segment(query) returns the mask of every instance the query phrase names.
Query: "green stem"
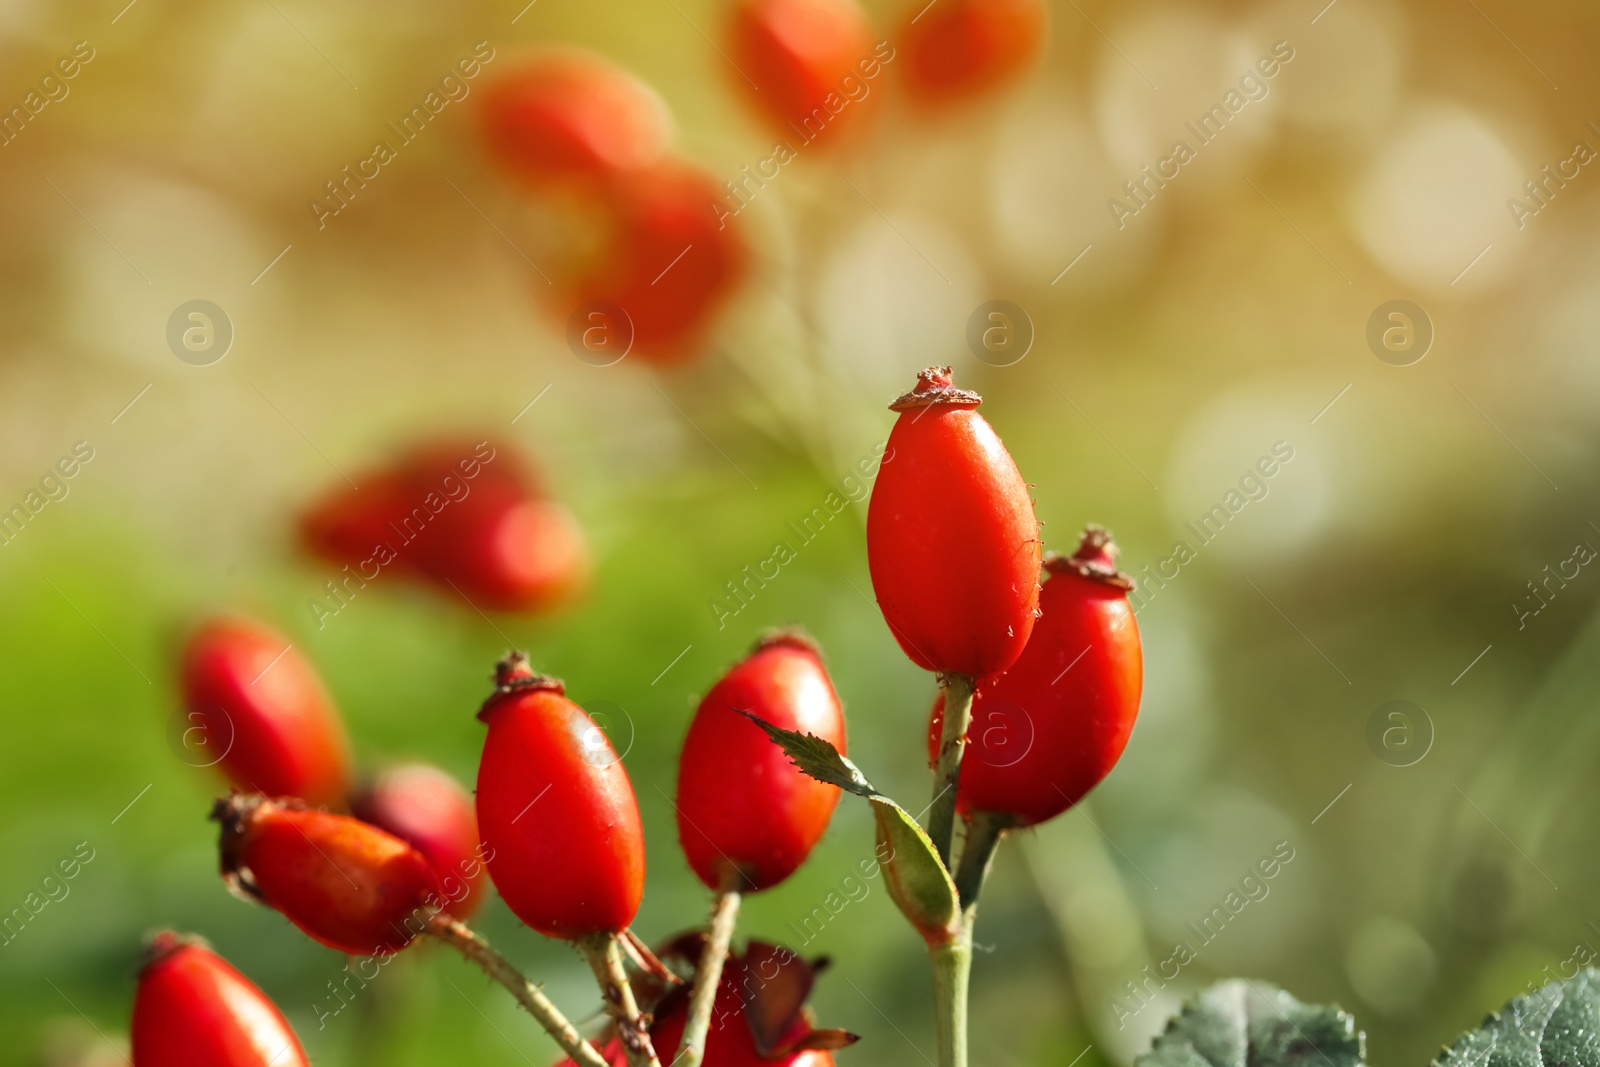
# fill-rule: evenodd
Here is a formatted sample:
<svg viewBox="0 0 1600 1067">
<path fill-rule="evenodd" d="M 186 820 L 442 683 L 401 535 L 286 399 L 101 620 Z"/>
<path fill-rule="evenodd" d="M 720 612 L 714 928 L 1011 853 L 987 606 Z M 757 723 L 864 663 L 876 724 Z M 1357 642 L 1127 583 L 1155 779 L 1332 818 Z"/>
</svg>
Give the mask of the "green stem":
<svg viewBox="0 0 1600 1067">
<path fill-rule="evenodd" d="M 949 869 L 954 825 L 957 787 L 966 734 L 970 723 L 976 681 L 971 676 L 952 673 L 940 673 L 939 680 L 944 699 L 941 739 L 935 771 L 934 792 L 930 808 L 928 833 L 942 863 Z"/>
<path fill-rule="evenodd" d="M 961 905 L 966 912 L 969 926 L 973 915 L 979 894 L 991 868 L 994 855 L 1005 832 L 1014 825 L 1014 818 L 1006 813 L 980 811 L 972 814 L 958 869 L 954 878 Z"/>
<path fill-rule="evenodd" d="M 533 1016 L 575 1063 L 587 1067 L 608 1067 L 606 1062 L 544 994 L 480 936 L 464 924 L 439 912 L 429 919 L 425 928 L 428 934 L 451 946 L 509 991 L 529 1014 Z"/>
<path fill-rule="evenodd" d="M 700 1067 L 704 1057 L 706 1040 L 724 963 L 729 949 L 741 900 L 740 893 L 733 890 L 725 890 L 717 895 L 707 942 L 697 969 L 680 1051 L 676 1061 L 676 1067 Z"/>
<path fill-rule="evenodd" d="M 950 942 L 929 946 L 934 986 L 939 1067 L 967 1067 L 968 986 L 972 956 L 972 926 L 968 916 L 964 916 L 957 933 Z"/>
<path fill-rule="evenodd" d="M 612 1017 L 623 1045 L 629 1067 L 660 1067 L 650 1039 L 647 1025 L 642 1018 L 624 968 L 621 948 L 616 933 L 596 933 L 575 942 L 589 963 L 601 990 L 607 1013 Z"/>
</svg>

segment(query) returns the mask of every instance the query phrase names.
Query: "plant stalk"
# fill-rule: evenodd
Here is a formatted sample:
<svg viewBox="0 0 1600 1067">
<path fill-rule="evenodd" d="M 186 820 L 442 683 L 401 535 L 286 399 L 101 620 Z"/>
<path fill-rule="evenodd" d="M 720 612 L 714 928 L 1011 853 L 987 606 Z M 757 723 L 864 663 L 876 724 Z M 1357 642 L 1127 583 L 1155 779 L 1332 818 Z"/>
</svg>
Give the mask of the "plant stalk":
<svg viewBox="0 0 1600 1067">
<path fill-rule="evenodd" d="M 675 1067 L 700 1067 L 704 1057 L 706 1042 L 721 976 L 731 941 L 741 900 L 740 892 L 733 890 L 723 890 L 716 898 L 707 942 L 697 969 L 680 1051 L 675 1062 Z"/>
<path fill-rule="evenodd" d="M 944 704 L 940 746 L 935 770 L 934 791 L 929 814 L 928 833 L 942 863 L 949 869 L 954 827 L 957 787 L 966 734 L 970 724 L 976 682 L 971 676 L 952 673 L 940 673 L 939 683 L 943 692 Z"/>
<path fill-rule="evenodd" d="M 660 1067 L 648 1033 L 648 1027 L 641 1015 L 624 967 L 622 951 L 615 933 L 597 933 L 575 942 L 588 961 L 600 987 L 607 1012 L 614 1021 L 623 1045 L 629 1067 Z"/>
<path fill-rule="evenodd" d="M 967 1043 L 968 991 L 972 954 L 972 926 L 970 913 L 964 913 L 953 940 L 929 947 L 935 998 L 937 1047 L 939 1067 L 967 1067 Z"/>
<path fill-rule="evenodd" d="M 954 877 L 959 899 L 969 926 L 975 917 L 975 908 L 979 894 L 992 866 L 993 859 L 1003 836 L 1015 823 L 1014 817 L 1006 813 L 981 811 L 972 813 L 958 868 Z"/>
<path fill-rule="evenodd" d="M 437 913 L 427 920 L 425 932 L 455 949 L 509 991 L 518 1002 L 542 1027 L 574 1062 L 582 1067 L 609 1067 L 605 1060 L 540 990 L 488 944 L 484 938 L 462 923 L 443 913 Z"/>
</svg>

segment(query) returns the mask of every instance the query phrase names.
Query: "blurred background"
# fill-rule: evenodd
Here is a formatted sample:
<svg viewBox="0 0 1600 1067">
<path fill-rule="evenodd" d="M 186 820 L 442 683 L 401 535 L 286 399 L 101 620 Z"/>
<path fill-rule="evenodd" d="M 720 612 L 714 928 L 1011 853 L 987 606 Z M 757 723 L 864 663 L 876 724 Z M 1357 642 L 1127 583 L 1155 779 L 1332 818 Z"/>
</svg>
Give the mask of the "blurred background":
<svg viewBox="0 0 1600 1067">
<path fill-rule="evenodd" d="M 932 114 L 906 99 L 893 61 L 872 84 L 873 121 L 847 145 L 798 153 L 729 223 L 750 253 L 737 284 L 689 353 L 672 364 L 580 359 L 541 258 L 574 215 L 510 182 L 485 153 L 471 97 L 449 105 L 332 219 L 307 208 L 481 41 L 494 50 L 486 78 L 550 42 L 589 47 L 656 87 L 675 119 L 673 151 L 720 184 L 772 155 L 774 145 L 726 51 L 722 0 L 203 4 L 161 0 L 57 5 L 0 5 L 1 103 L 19 106 L 74 54 L 78 72 L 1 139 L 0 511 L 24 504 L 63 456 L 93 454 L 1 547 L 0 911 L 19 906 L 74 849 L 94 857 L 0 952 L 0 1041 L 9 1063 L 121 1063 L 141 934 L 163 924 L 201 933 L 283 1006 L 317 1064 L 551 1063 L 557 1050 L 500 991 L 432 946 L 405 955 L 320 1029 L 316 1010 L 346 962 L 220 887 L 207 803 L 223 786 L 175 744 L 177 640 L 204 612 L 238 610 L 278 627 L 325 676 L 366 767 L 424 757 L 471 783 L 484 730 L 474 717 L 499 652 L 521 645 L 583 705 L 605 705 L 637 790 L 652 851 L 640 933 L 655 941 L 701 921 L 709 899 L 677 849 L 672 805 L 677 749 L 698 698 L 766 625 L 800 622 L 821 641 L 848 712 L 851 754 L 881 787 L 919 809 L 927 784 L 922 733 L 935 682 L 900 655 L 870 597 L 862 497 L 810 541 L 733 617 L 727 589 L 885 440 L 891 399 L 928 363 L 951 363 L 1034 485 L 1047 548 L 1070 549 L 1087 521 L 1111 527 L 1141 588 L 1148 691 L 1126 758 L 1087 804 L 1004 847 L 981 908 L 973 1008 L 977 1064 L 1127 1064 L 1189 990 L 1240 974 L 1355 1011 L 1376 1062 L 1419 1064 L 1490 1009 L 1600 947 L 1593 773 L 1600 757 L 1596 465 L 1600 418 L 1600 102 L 1600 10 L 1583 2 L 1280 0 L 1268 3 L 1052 2 L 1038 61 L 998 90 Z M 407 443 L 435 434 L 492 436 L 526 450 L 584 528 L 595 569 L 586 596 L 543 617 L 478 612 L 460 598 L 380 579 L 330 619 L 308 608 L 335 570 L 298 549 L 294 522 L 309 502 Z M 931 1064 L 934 1048 L 925 954 L 875 882 L 808 942 L 796 929 L 873 847 L 867 805 L 847 801 L 801 874 L 746 903 L 739 931 L 834 957 L 812 999 L 821 1023 L 865 1035 L 840 1063 Z M 491 899 L 483 930 L 577 1016 L 595 1002 L 581 959 L 528 931 Z M 1209 944 L 1189 930 L 1274 850 L 1294 857 Z M 223 355 L 180 358 L 169 323 L 190 300 L 210 301 Z M 1188 129 L 1285 46 L 1290 55 L 1207 144 Z M 892 40 L 910 13 L 900 0 L 869 0 L 875 39 Z M 1198 950 L 1174 981 L 1146 979 L 1182 940 Z M 1276 448 L 1291 455 L 1269 479 L 1241 481 Z M 1219 504 L 1231 517 L 1214 536 L 1192 526 Z"/>
</svg>

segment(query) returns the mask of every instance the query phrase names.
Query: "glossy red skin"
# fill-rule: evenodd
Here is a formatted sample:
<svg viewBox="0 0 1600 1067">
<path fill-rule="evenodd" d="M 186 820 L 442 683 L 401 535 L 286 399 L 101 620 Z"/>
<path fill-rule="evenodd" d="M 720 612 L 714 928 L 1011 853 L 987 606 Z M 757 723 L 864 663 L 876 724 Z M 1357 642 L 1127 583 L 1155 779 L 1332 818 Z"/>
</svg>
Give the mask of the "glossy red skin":
<svg viewBox="0 0 1600 1067">
<path fill-rule="evenodd" d="M 467 919 L 475 912 L 483 897 L 485 871 L 481 857 L 474 801 L 467 791 L 449 774 L 430 765 L 418 763 L 388 768 L 352 801 L 352 815 L 409 843 L 426 857 L 440 883 L 447 911 L 456 918 Z"/>
<path fill-rule="evenodd" d="M 759 1056 L 750 1030 L 744 1019 L 742 999 L 738 987 L 725 973 L 719 986 L 707 1037 L 703 1067 L 834 1067 L 835 1060 L 828 1050 L 806 1050 L 768 1060 Z M 687 1020 L 688 1001 L 684 998 L 678 1000 L 668 1012 L 650 1028 L 651 1041 L 662 1064 L 669 1065 L 676 1059 Z M 620 1041 L 614 1039 L 599 1051 L 611 1067 L 624 1067 L 627 1061 Z M 797 1018 L 790 1031 L 782 1036 L 780 1044 L 803 1037 L 811 1028 L 804 1018 Z M 555 1067 L 573 1067 L 573 1060 L 560 1061 Z"/>
<path fill-rule="evenodd" d="M 845 725 L 840 703 L 818 654 L 802 640 L 780 638 L 753 653 L 730 670 L 703 699 L 690 726 L 680 758 L 676 807 L 680 842 L 695 874 L 711 889 L 721 889 L 728 877 L 732 888 L 751 893 L 781 883 L 801 865 L 826 830 L 841 791 L 802 774 L 760 728 L 734 710 L 747 711 L 785 729 L 814 734 L 846 752 Z"/>
<path fill-rule="evenodd" d="M 901 32 L 900 59 L 907 88 L 913 98 L 926 105 L 939 106 L 979 96 L 1020 75 L 1029 67 L 1041 50 L 1046 28 L 1046 10 L 1041 0 L 940 0 L 925 9 L 913 3 Z"/>
<path fill-rule="evenodd" d="M 733 64 L 743 75 L 735 75 L 738 87 L 774 130 L 792 144 L 816 139 L 823 144 L 832 144 L 840 131 L 857 125 L 879 101 L 858 65 L 865 60 L 875 64 L 873 32 L 866 14 L 854 0 L 740 0 L 730 19 L 728 50 Z M 853 100 L 841 83 L 847 78 L 868 87 L 867 95 Z M 846 102 L 835 112 L 825 105 L 829 95 Z"/>
<path fill-rule="evenodd" d="M 216 618 L 203 623 L 190 637 L 184 649 L 180 671 L 187 716 L 188 738 L 203 747 L 207 760 L 220 757 L 218 766 L 237 789 L 283 797 L 298 797 L 312 804 L 343 805 L 351 778 L 348 742 L 336 708 L 312 667 L 286 637 L 256 623 L 238 618 Z"/>
<path fill-rule="evenodd" d="M 607 210 L 612 221 L 610 240 L 591 271 L 572 286 L 561 314 L 589 301 L 608 301 L 625 309 L 632 324 L 633 339 L 628 358 L 660 363 L 680 362 L 694 355 L 713 319 L 743 278 L 748 253 L 735 228 L 712 205 L 726 202 L 726 192 L 705 172 L 679 163 L 666 163 L 629 175 L 612 184 L 605 193 Z"/>
<path fill-rule="evenodd" d="M 289 808 L 264 800 L 245 815 L 234 837 L 225 823 L 222 851 L 225 877 L 230 869 L 246 872 L 257 896 L 318 942 L 348 955 L 387 956 L 409 945 L 420 926 L 410 918 L 418 908 L 437 907 L 443 900 L 439 879 L 425 856 L 405 841 L 358 819 L 321 811 Z"/>
<path fill-rule="evenodd" d="M 157 935 L 161 954 L 141 970 L 132 1012 L 131 1048 L 134 1067 L 309 1067 L 309 1061 L 288 1022 L 270 999 L 224 959 L 200 945 L 178 943 L 170 934 Z"/>
<path fill-rule="evenodd" d="M 526 689 L 494 696 L 481 714 L 488 728 L 477 781 L 476 806 L 480 833 L 487 849 L 489 874 L 504 902 L 524 923 L 546 936 L 574 941 L 595 932 L 619 932 L 632 922 L 642 897 L 645 868 L 644 840 L 637 803 L 629 778 L 607 737 L 580 707 L 553 689 Z"/>
<path fill-rule="evenodd" d="M 1069 571 L 1049 575 L 1040 594 L 1041 615 L 1023 654 L 1008 672 L 979 684 L 957 791 L 958 810 L 968 817 L 973 810 L 1010 813 L 1022 827 L 1052 819 L 1078 802 L 1109 773 L 1125 749 L 1136 719 L 1142 691 L 1142 649 L 1133 612 L 1123 589 Z M 943 706 L 941 697 L 935 703 L 929 726 L 929 760 L 937 758 Z"/>
<path fill-rule="evenodd" d="M 482 132 L 493 156 L 509 172 L 537 184 L 555 181 L 604 179 L 657 162 L 666 152 L 671 132 L 670 114 L 660 96 L 637 78 L 597 56 L 576 52 L 558 52 L 537 57 L 488 86 L 481 114 Z"/>
<path fill-rule="evenodd" d="M 904 652 L 923 669 L 986 677 L 1007 669 L 1022 652 L 1034 625 L 1041 548 L 1029 490 L 996 433 L 974 408 L 947 403 L 902 412 L 895 425 L 870 500 L 867 527 L 868 563 L 879 607 Z"/>
</svg>

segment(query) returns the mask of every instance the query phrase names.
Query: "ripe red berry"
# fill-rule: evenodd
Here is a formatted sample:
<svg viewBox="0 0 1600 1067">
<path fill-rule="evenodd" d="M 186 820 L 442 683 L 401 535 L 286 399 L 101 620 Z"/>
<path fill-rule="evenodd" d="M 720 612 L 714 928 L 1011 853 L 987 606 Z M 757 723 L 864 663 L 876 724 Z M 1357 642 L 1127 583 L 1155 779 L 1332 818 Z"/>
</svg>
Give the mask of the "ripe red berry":
<svg viewBox="0 0 1600 1067">
<path fill-rule="evenodd" d="M 275 1004 L 258 988 L 201 940 L 162 930 L 147 942 L 133 1007 L 131 1026 L 131 1050 L 134 1067 L 309 1067 L 309 1061 L 290 1025 Z"/>
<path fill-rule="evenodd" d="M 414 914 L 420 909 L 434 911 L 442 902 L 439 880 L 425 856 L 405 841 L 357 819 L 256 796 L 237 794 L 217 802 L 212 817 L 223 825 L 219 848 L 222 875 L 234 892 L 278 910 L 310 937 L 329 947 L 351 955 L 376 956 L 392 954 L 407 946 L 422 929 Z"/>
<path fill-rule="evenodd" d="M 457 919 L 469 918 L 481 901 L 484 877 L 483 851 L 480 847 L 474 803 L 467 791 L 448 773 L 427 764 L 417 763 L 388 768 L 352 800 L 352 814 L 410 844 L 427 858 L 440 883 L 445 908 Z"/>
<path fill-rule="evenodd" d="M 867 527 L 869 566 L 880 609 L 901 647 L 912 660 L 925 669 L 980 678 L 1006 670 L 1021 653 L 1033 627 L 1037 607 L 1040 543 L 1029 490 L 996 433 L 976 409 L 982 398 L 953 386 L 949 368 L 931 368 L 919 373 L 917 387 L 890 406 L 900 415 L 888 439 L 888 448 L 870 500 Z"/>
<path fill-rule="evenodd" d="M 1044 563 L 1048 575 L 1040 595 L 1041 614 L 1021 658 L 1004 674 L 979 683 L 957 795 L 958 809 L 966 816 L 977 810 L 1009 814 L 1020 827 L 1043 822 L 1069 809 L 1106 776 L 1122 754 L 1134 726 L 1142 690 L 1142 653 L 1136 620 L 1126 595 L 1132 583 L 1114 570 L 1115 547 L 1102 529 L 1091 526 L 1073 557 L 1051 556 Z M 930 760 L 936 756 L 942 724 L 943 697 L 936 701 L 929 727 Z"/>
<path fill-rule="evenodd" d="M 587 546 L 580 526 L 567 508 L 547 498 L 534 470 L 514 449 L 497 442 L 440 441 L 407 450 L 386 466 L 361 474 L 358 490 L 341 486 L 309 509 L 302 520 L 302 537 L 309 550 L 347 568 L 333 585 L 353 594 L 384 575 L 407 576 L 433 584 L 459 605 L 463 596 L 477 609 L 538 612 L 571 599 L 585 584 L 589 570 Z"/>
<path fill-rule="evenodd" d="M 912 96 L 924 105 L 943 105 L 982 94 L 1021 74 L 1041 51 L 1047 16 L 1042 0 L 941 0 L 924 7 L 919 0 L 910 7 L 900 40 L 905 81 Z"/>
<path fill-rule="evenodd" d="M 644 842 L 638 807 L 629 778 L 608 738 L 582 708 L 565 698 L 563 682 L 533 673 L 526 656 L 516 652 L 498 664 L 495 690 L 478 715 L 488 726 L 477 782 L 476 809 L 491 879 L 509 908 L 525 923 L 544 935 L 573 941 L 595 933 L 623 931 L 635 917 L 642 895 L 645 866 Z"/>
<path fill-rule="evenodd" d="M 254 622 L 236 618 L 216 618 L 203 623 L 190 637 L 182 655 L 181 681 L 187 712 L 184 746 L 195 749 L 200 762 L 217 762 L 235 788 L 272 796 L 297 797 L 313 804 L 343 804 L 350 779 L 348 745 L 337 711 L 312 667 L 286 637 Z"/>
<path fill-rule="evenodd" d="M 860 95 L 862 86 L 869 86 L 863 70 L 878 68 L 870 22 L 855 0 L 739 0 L 730 20 L 729 47 L 731 63 L 743 74 L 736 81 L 775 131 L 792 143 L 807 143 L 819 138 L 832 144 L 840 130 L 856 125 L 878 101 L 871 95 Z"/>
<path fill-rule="evenodd" d="M 663 364 L 691 358 L 716 314 L 738 285 L 748 255 L 736 231 L 713 207 L 724 200 L 724 191 L 702 171 L 674 161 L 628 175 L 615 183 L 605 194 L 611 225 L 610 236 L 593 268 L 566 293 L 571 307 L 598 300 L 618 305 L 627 313 L 632 333 L 631 356 Z"/>
<path fill-rule="evenodd" d="M 749 656 L 733 667 L 702 700 L 689 729 L 680 758 L 676 808 L 680 842 L 696 875 L 710 888 L 754 892 L 780 883 L 802 864 L 825 831 L 839 797 L 839 790 L 801 773 L 757 725 L 738 713 L 747 711 L 781 728 L 817 735 L 843 753 L 846 746 L 842 708 L 814 643 L 796 633 L 780 633 L 764 639 Z"/>
<path fill-rule="evenodd" d="M 436 529 L 417 546 L 421 570 L 483 610 L 544 611 L 571 600 L 586 584 L 589 572 L 588 548 L 581 528 L 570 510 L 556 501 L 527 498 L 518 492 L 484 486 L 457 511 L 440 514 Z"/>
<path fill-rule="evenodd" d="M 491 152 L 508 171 L 536 184 L 564 179 L 600 180 L 653 164 L 665 153 L 671 132 L 671 119 L 666 104 L 654 90 L 619 67 L 593 54 L 562 50 L 537 57 L 488 87 L 482 111 L 482 128 Z"/>
</svg>

